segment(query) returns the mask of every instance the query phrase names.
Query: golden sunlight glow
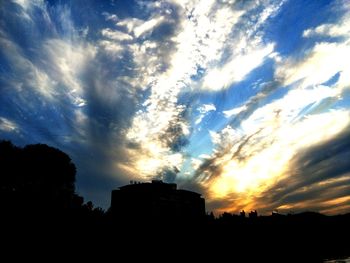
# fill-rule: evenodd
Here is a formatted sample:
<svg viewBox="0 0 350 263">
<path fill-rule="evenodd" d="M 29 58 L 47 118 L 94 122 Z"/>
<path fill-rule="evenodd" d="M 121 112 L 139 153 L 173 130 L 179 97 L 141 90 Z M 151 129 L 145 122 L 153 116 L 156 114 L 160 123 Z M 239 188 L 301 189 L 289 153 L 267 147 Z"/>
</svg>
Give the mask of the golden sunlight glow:
<svg viewBox="0 0 350 263">
<path fill-rule="evenodd" d="M 285 173 L 289 170 L 289 161 L 299 152 L 303 149 L 329 139 L 344 129 L 350 123 L 349 112 L 339 110 L 325 113 L 306 118 L 298 123 L 280 127 L 274 132 L 267 136 L 274 136 L 274 144 L 261 149 L 255 144 L 249 145 L 246 150 L 249 157 L 245 160 L 241 160 L 233 158 L 228 160 L 226 156 L 219 160 L 222 170 L 220 176 L 217 176 L 210 185 L 211 198 L 224 198 L 230 194 L 234 193 L 241 197 L 243 201 L 246 205 L 251 204 L 247 200 L 253 196 L 257 196 L 276 182 L 276 180 L 286 175 Z M 235 207 L 241 207 L 242 203 L 237 201 L 233 202 Z M 233 209 L 233 206 L 228 209 Z"/>
<path fill-rule="evenodd" d="M 350 196 L 345 196 L 341 197 L 334 199 L 326 201 L 323 203 L 324 205 L 331 206 L 338 205 L 342 203 L 346 203 L 350 201 Z"/>
</svg>

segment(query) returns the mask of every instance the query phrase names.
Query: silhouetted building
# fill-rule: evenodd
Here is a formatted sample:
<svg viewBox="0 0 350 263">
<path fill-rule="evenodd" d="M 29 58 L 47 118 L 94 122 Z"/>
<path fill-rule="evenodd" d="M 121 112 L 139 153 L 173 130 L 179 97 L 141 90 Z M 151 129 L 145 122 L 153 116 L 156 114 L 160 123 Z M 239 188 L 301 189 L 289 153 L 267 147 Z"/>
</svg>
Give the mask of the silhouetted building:
<svg viewBox="0 0 350 263">
<path fill-rule="evenodd" d="M 158 180 L 154 180 L 150 183 L 131 182 L 131 184 L 120 187 L 116 190 L 112 191 L 111 211 L 114 216 L 123 219 L 140 219 L 161 220 L 165 219 L 174 220 L 188 220 L 201 218 L 205 217 L 205 201 L 200 194 L 190 191 L 177 189 L 177 184 L 169 184 Z"/>
</svg>

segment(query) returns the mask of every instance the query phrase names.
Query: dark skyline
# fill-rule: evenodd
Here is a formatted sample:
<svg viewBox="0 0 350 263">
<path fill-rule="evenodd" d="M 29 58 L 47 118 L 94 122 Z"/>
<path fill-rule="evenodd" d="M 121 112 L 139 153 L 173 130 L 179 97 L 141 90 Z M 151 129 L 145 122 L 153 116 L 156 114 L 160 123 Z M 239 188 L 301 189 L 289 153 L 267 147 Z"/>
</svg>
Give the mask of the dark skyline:
<svg viewBox="0 0 350 263">
<path fill-rule="evenodd" d="M 207 210 L 219 214 L 224 211 L 237 213 L 242 209 L 269 214 L 276 209 L 283 213 L 313 210 L 329 215 L 350 212 L 350 119 L 349 106 L 350 8 L 347 0 L 304 1 L 300 0 L 234 1 L 165 0 L 159 1 L 88 1 L 0 0 L 0 139 L 8 139 L 20 146 L 36 143 L 43 143 L 60 149 L 69 155 L 77 167 L 76 192 L 106 209 L 110 203 L 109 197 L 112 190 L 133 180 L 144 182 L 159 179 L 202 194 L 207 201 Z"/>
<path fill-rule="evenodd" d="M 337 259 L 347 263 L 349 259 L 349 247 L 342 237 L 349 235 L 350 213 L 341 215 L 327 216 L 313 212 L 307 212 L 285 215 L 275 212 L 268 216 L 262 216 L 255 210 L 245 212 L 241 211 L 239 215 L 226 212 L 215 218 L 213 214 L 205 212 L 205 201 L 199 193 L 177 188 L 176 184 L 155 180 L 145 183 L 133 181 L 112 191 L 110 208 L 105 211 L 86 200 L 75 192 L 75 183 L 76 167 L 68 155 L 60 150 L 43 144 L 28 145 L 22 148 L 14 146 L 10 141 L 0 141 L 0 202 L 2 214 L 1 225 L 5 248 L 21 250 L 32 247 L 36 256 L 43 253 L 38 247 L 43 248 L 47 245 L 51 248 L 58 246 L 60 255 L 70 252 L 69 247 L 79 255 L 85 254 L 87 248 L 100 253 L 110 246 L 114 247 L 113 254 L 117 243 L 117 251 L 146 249 L 152 259 L 168 251 L 172 257 L 180 257 L 192 255 L 198 260 L 203 256 L 213 255 L 218 256 L 225 247 L 230 248 L 233 261 L 257 262 L 255 261 L 281 262 L 278 254 L 284 255 L 283 262 L 323 262 L 327 259 Z"/>
</svg>

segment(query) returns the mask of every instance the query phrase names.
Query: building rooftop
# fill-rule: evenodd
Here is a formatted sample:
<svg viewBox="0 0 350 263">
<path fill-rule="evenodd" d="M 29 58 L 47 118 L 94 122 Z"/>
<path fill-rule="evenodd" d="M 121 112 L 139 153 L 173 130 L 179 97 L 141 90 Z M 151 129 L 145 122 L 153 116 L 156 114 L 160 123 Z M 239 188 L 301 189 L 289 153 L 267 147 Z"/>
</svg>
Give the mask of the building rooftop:
<svg viewBox="0 0 350 263">
<path fill-rule="evenodd" d="M 165 183 L 160 180 L 154 180 L 150 182 L 143 182 L 131 181 L 129 185 L 122 186 L 117 189 L 112 191 L 111 211 L 115 216 L 127 218 L 140 217 L 150 219 L 162 219 L 197 218 L 205 215 L 205 201 L 199 193 L 181 189 L 177 189 L 177 185 L 173 183 Z"/>
</svg>

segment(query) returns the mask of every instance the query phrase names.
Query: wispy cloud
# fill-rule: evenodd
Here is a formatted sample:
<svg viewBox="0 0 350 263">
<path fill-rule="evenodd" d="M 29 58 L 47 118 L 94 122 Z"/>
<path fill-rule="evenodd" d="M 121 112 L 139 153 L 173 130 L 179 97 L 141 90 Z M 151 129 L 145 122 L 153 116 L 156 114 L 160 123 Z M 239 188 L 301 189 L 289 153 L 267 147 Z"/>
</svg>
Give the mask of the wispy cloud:
<svg viewBox="0 0 350 263">
<path fill-rule="evenodd" d="M 207 189 L 213 200 L 221 200 L 226 205 L 223 210 L 251 209 L 258 207 L 265 211 L 270 211 L 275 208 L 300 210 L 307 209 L 314 209 L 324 212 L 328 211 L 333 203 L 337 203 L 338 198 L 342 198 L 342 194 L 332 195 L 332 188 L 322 188 L 317 184 L 328 184 L 328 180 L 321 176 L 338 176 L 334 171 L 324 172 L 321 163 L 307 165 L 311 169 L 300 168 L 303 161 L 297 157 L 303 151 L 336 139 L 349 125 L 349 112 L 345 109 L 334 109 L 329 111 L 335 103 L 341 99 L 344 89 L 350 87 L 345 77 L 349 67 L 347 60 L 343 58 L 348 52 L 348 38 L 347 31 L 343 30 L 344 22 L 337 25 L 327 25 L 304 31 L 304 36 L 311 36 L 315 34 L 328 36 L 331 31 L 339 36 L 345 32 L 344 37 L 336 42 L 316 42 L 312 48 L 304 51 L 305 55 L 300 58 L 292 57 L 279 58 L 276 62 L 275 77 L 278 85 L 282 86 L 294 85 L 282 98 L 262 106 L 255 102 L 265 98 L 274 89 L 268 89 L 268 93 L 257 95 L 246 104 L 224 112 L 226 117 L 241 116 L 240 122 L 231 122 L 239 127 L 227 126 L 224 130 L 212 134 L 213 142 L 216 146 L 211 158 L 202 164 L 197 171 L 197 177 Z M 288 185 L 295 179 L 309 189 L 317 189 L 328 197 L 319 199 L 311 190 L 303 191 L 309 196 L 310 202 L 303 202 L 307 197 L 298 194 L 299 187 L 292 188 L 283 187 L 283 183 Z M 281 187 L 287 191 L 282 192 L 287 196 L 297 196 L 294 203 L 288 198 L 284 199 L 279 196 L 267 197 L 270 193 Z M 340 76 L 329 84 L 325 84 L 337 74 Z M 349 193 L 346 185 L 343 193 L 346 197 Z M 212 201 L 212 207 L 216 206 L 218 202 Z M 294 163 L 295 158 L 299 160 L 299 164 Z M 319 182 L 315 185 L 311 178 Z M 333 161 L 337 160 L 335 151 Z M 349 202 L 344 199 L 345 205 Z"/>
<path fill-rule="evenodd" d="M 0 117 L 0 130 L 4 131 L 5 132 L 14 132 L 18 131 L 18 125 L 14 122 L 6 118 L 2 117 Z"/>
<path fill-rule="evenodd" d="M 195 122 L 196 125 L 200 124 L 206 115 L 211 111 L 216 111 L 216 107 L 212 104 L 205 104 L 201 106 L 197 109 L 200 114 L 197 118 L 197 120 Z"/>
<path fill-rule="evenodd" d="M 22 143 L 45 142 L 67 151 L 78 165 L 78 190 L 90 198 L 99 198 L 117 185 L 129 180 L 155 177 L 177 182 L 180 186 L 202 191 L 209 202 L 209 208 L 236 210 L 241 208 L 284 209 L 316 209 L 327 212 L 344 210 L 349 206 L 348 193 L 348 167 L 343 163 L 339 172 L 335 163 L 348 154 L 340 145 L 346 145 L 345 136 L 349 124 L 348 91 L 350 84 L 350 66 L 346 58 L 350 57 L 349 4 L 345 1 L 331 1 L 326 16 L 312 19 L 302 9 L 297 12 L 305 21 L 289 25 L 286 17 L 295 15 L 286 10 L 287 1 L 213 1 L 187 0 L 137 1 L 132 5 L 127 1 L 106 2 L 102 6 L 92 2 L 58 2 L 16 0 L 3 2 L 0 8 L 0 93 L 0 132 Z M 328 148 L 333 148 L 331 156 L 319 156 L 316 150 L 329 153 Z M 98 190 L 94 197 L 90 194 L 95 186 Z M 325 175 L 333 172 L 334 178 Z"/>
<path fill-rule="evenodd" d="M 246 54 L 235 54 L 232 59 L 228 62 L 222 67 L 213 69 L 206 75 L 204 79 L 203 88 L 211 90 L 219 90 L 223 88 L 228 88 L 232 83 L 241 81 L 249 73 L 254 69 L 262 64 L 265 58 L 273 52 L 273 45 L 271 44 L 265 47 L 257 48 L 250 47 L 253 50 L 245 50 Z"/>
<path fill-rule="evenodd" d="M 189 89 L 192 84 L 200 89 L 208 89 L 208 76 L 217 69 L 217 65 L 222 64 L 222 56 L 225 49 L 234 44 L 237 40 L 226 42 L 242 16 L 247 10 L 236 10 L 228 3 L 222 5 L 214 1 L 206 2 L 201 1 L 197 2 L 188 2 L 178 2 L 181 8 L 179 12 L 180 18 L 180 26 L 173 37 L 175 45 L 170 56 L 170 63 L 166 71 L 153 77 L 153 82 L 150 86 L 151 95 L 143 105 L 146 109 L 141 109 L 134 118 L 133 125 L 128 134 L 128 138 L 141 146 L 141 151 L 146 154 L 140 156 L 140 149 L 135 152 L 138 157 L 137 165 L 139 173 L 150 176 L 158 173 L 166 167 L 174 166 L 180 169 L 183 159 L 182 153 L 173 153 L 173 145 L 177 145 L 185 137 L 189 135 L 189 125 L 188 120 L 184 118 L 186 112 L 184 106 L 179 103 L 178 99 L 182 92 Z M 239 80 L 261 63 L 262 58 L 272 52 L 272 44 L 252 55 L 246 54 L 242 59 L 246 61 L 247 66 L 240 75 Z M 221 75 L 217 74 L 217 84 L 222 80 L 232 83 L 231 71 L 233 62 L 237 67 L 242 60 L 237 60 L 225 62 L 224 67 L 228 68 Z M 200 78 L 194 82 L 191 77 L 197 75 L 200 67 L 206 72 L 203 82 Z M 251 31 L 247 40 L 256 33 L 257 26 Z M 249 65 L 251 56 L 255 57 L 254 65 Z M 204 118 L 200 115 L 197 119 L 197 125 Z M 240 53 L 248 53 L 247 48 Z M 210 89 L 214 90 L 216 86 L 211 85 Z M 249 9 L 255 9 L 253 4 Z M 152 169 L 146 164 L 151 164 Z M 130 26 L 130 31 L 134 28 Z"/>
<path fill-rule="evenodd" d="M 245 105 L 238 107 L 228 110 L 224 111 L 223 112 L 226 118 L 230 118 L 230 117 L 238 114 L 246 110 L 247 108 L 247 106 Z"/>
</svg>

